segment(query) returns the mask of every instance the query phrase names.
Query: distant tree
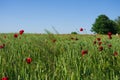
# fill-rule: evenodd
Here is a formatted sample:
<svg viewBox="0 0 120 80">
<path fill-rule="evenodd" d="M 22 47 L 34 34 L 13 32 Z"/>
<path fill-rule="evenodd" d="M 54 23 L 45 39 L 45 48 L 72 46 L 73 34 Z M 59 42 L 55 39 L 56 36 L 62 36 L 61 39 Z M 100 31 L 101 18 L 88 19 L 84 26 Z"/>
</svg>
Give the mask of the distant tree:
<svg viewBox="0 0 120 80">
<path fill-rule="evenodd" d="M 116 25 L 117 23 L 117 29 L 118 27 L 117 32 L 118 33 L 120 34 L 120 17 L 119 15 L 117 19 L 115 19 Z"/>
<path fill-rule="evenodd" d="M 111 20 L 105 15 L 99 15 L 97 19 L 96 17 L 96 20 L 91 29 L 91 31 L 99 34 L 107 34 L 108 32 L 112 32 L 114 34 L 118 33 L 117 32 L 117 28 L 116 23 L 112 20 Z"/>
<path fill-rule="evenodd" d="M 76 32 L 71 32 L 71 34 L 79 34 Z"/>
</svg>

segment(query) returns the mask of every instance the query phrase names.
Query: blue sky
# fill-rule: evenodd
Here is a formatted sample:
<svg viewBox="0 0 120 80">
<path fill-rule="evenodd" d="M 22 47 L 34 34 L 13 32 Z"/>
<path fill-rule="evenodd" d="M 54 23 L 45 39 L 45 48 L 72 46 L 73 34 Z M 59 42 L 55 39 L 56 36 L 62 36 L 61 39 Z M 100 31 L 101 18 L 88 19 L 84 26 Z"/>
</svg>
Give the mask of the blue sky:
<svg viewBox="0 0 120 80">
<path fill-rule="evenodd" d="M 46 32 L 43 30 L 46 29 L 54 33 L 55 32 L 52 27 L 53 27 L 60 33 L 70 33 L 73 31 L 79 31 L 79 27 L 80 29 L 81 27 L 86 29 L 87 33 L 91 33 L 90 30 L 92 26 L 92 25 L 95 21 L 95 20 L 100 14 L 104 14 L 108 16 L 109 18 L 113 20 L 120 16 L 120 5 L 119 7 L 120 0 L 0 0 L 0 32 L 2 33 L 17 32 L 21 29 L 24 29 L 26 33 L 42 33 Z"/>
</svg>

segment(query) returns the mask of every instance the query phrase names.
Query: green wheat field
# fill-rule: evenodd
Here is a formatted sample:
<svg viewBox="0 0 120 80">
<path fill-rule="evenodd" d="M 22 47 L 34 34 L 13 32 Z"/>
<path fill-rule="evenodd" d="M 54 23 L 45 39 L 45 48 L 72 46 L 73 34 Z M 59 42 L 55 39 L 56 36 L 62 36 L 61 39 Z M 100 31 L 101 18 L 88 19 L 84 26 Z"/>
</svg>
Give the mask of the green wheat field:
<svg viewBox="0 0 120 80">
<path fill-rule="evenodd" d="M 120 80 L 120 54 L 119 56 L 120 50 L 120 37 L 115 35 L 112 35 L 112 39 L 108 39 L 108 35 L 88 35 L 76 34 L 78 35 L 70 34 L 27 34 L 18 35 L 16 38 L 13 33 L 1 33 L 0 36 L 0 78 L 6 77 L 9 79 L 3 79 L 6 80 L 56 80 Z M 29 63 L 27 63 L 26 58 L 30 57 L 33 60 Z"/>
</svg>

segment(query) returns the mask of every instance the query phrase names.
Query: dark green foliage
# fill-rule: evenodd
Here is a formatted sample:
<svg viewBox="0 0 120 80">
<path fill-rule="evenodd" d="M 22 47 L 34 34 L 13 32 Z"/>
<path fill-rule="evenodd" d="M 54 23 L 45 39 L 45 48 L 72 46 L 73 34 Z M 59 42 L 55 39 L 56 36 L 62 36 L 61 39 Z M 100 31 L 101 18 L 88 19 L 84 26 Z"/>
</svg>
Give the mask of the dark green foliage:
<svg viewBox="0 0 120 80">
<path fill-rule="evenodd" d="M 118 33 L 117 32 L 117 26 L 115 22 L 111 20 L 105 15 L 99 15 L 97 19 L 96 17 L 96 19 L 95 23 L 94 23 L 92 28 L 91 31 L 99 34 L 107 34 L 108 32 L 112 32 L 114 34 Z"/>
<path fill-rule="evenodd" d="M 71 32 L 71 34 L 79 34 L 76 32 Z"/>
<path fill-rule="evenodd" d="M 115 21 L 117 25 L 117 29 L 118 27 L 117 32 L 118 33 L 120 33 L 120 17 L 119 15 L 117 19 L 115 19 Z"/>
</svg>

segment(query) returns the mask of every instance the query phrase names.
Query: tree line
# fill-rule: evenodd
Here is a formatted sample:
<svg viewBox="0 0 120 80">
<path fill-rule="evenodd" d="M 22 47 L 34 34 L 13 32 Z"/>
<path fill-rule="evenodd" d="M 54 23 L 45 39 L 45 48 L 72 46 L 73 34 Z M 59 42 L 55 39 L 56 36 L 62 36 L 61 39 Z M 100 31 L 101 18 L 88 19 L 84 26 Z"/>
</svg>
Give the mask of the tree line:
<svg viewBox="0 0 120 80">
<path fill-rule="evenodd" d="M 120 16 L 118 16 L 118 18 L 114 20 L 109 19 L 109 17 L 103 14 L 101 15 L 99 15 L 96 19 L 93 25 L 92 26 L 91 31 L 98 34 L 107 34 L 109 32 L 113 33 L 111 34 L 116 34 L 116 33 L 120 34 Z"/>
</svg>

